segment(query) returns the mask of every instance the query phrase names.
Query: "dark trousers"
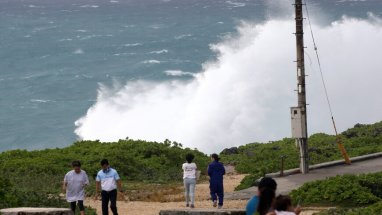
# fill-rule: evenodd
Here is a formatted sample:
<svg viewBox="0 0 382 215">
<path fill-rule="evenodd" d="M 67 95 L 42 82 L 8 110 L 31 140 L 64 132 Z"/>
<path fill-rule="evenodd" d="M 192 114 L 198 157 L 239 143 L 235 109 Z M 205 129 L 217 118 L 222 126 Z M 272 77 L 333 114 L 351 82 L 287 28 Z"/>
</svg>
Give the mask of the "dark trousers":
<svg viewBox="0 0 382 215">
<path fill-rule="evenodd" d="M 77 203 L 77 202 L 70 202 L 70 206 L 72 211 L 75 213 L 76 208 L 78 204 L 79 209 L 81 210 L 79 211 L 83 211 L 85 210 L 84 207 L 83 202 L 82 200 L 78 200 L 78 203 L 77 205 Z"/>
<path fill-rule="evenodd" d="M 101 193 L 102 199 L 102 214 L 104 215 L 108 215 L 109 213 L 108 206 L 110 200 L 110 208 L 113 214 L 114 215 L 118 215 L 116 204 L 117 196 L 117 189 L 110 191 L 104 191 L 104 189 Z"/>
<path fill-rule="evenodd" d="M 223 206 L 224 192 L 223 185 L 221 184 L 210 184 L 210 192 L 212 201 L 217 201 L 218 199 L 218 204 L 219 206 Z"/>
</svg>

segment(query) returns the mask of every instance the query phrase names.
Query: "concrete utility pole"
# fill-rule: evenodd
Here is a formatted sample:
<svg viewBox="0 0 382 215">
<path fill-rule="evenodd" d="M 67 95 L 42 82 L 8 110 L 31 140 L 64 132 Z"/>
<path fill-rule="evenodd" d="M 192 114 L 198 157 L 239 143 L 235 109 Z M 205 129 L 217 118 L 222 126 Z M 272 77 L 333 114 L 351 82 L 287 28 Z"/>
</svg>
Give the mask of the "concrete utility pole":
<svg viewBox="0 0 382 215">
<path fill-rule="evenodd" d="M 307 115 L 306 102 L 305 79 L 304 52 L 303 27 L 303 7 L 302 0 L 295 0 L 295 10 L 296 32 L 295 31 L 297 50 L 297 84 L 298 106 L 291 108 L 292 122 L 292 137 L 296 138 L 296 140 L 300 149 L 300 167 L 301 173 L 305 174 L 309 172 L 308 144 L 307 137 L 308 137 L 307 130 Z"/>
</svg>

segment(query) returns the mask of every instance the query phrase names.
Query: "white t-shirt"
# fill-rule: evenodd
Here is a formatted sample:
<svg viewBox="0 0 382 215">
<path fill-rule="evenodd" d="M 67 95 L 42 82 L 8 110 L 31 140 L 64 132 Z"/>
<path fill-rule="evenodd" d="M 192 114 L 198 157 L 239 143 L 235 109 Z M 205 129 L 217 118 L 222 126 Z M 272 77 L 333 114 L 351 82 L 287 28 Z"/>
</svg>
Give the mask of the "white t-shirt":
<svg viewBox="0 0 382 215">
<path fill-rule="evenodd" d="M 296 213 L 287 211 L 279 211 L 275 210 L 276 215 L 296 215 Z"/>
<path fill-rule="evenodd" d="M 87 175 L 85 171 L 81 170 L 81 172 L 77 173 L 73 170 L 71 171 L 70 171 L 65 175 L 64 182 L 67 183 L 66 192 L 66 199 L 68 202 L 72 202 L 80 200 L 84 200 L 85 196 L 84 186 L 89 184 L 88 176 Z"/>
<path fill-rule="evenodd" d="M 182 165 L 183 173 L 183 179 L 188 178 L 196 178 L 196 171 L 197 167 L 195 163 L 185 163 Z"/>
</svg>

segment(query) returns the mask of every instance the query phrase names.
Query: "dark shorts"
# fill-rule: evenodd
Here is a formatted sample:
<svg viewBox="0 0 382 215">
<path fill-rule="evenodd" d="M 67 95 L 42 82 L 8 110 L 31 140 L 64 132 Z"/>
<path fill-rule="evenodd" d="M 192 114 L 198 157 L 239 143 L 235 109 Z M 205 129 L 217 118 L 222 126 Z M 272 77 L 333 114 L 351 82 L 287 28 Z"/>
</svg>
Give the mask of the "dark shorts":
<svg viewBox="0 0 382 215">
<path fill-rule="evenodd" d="M 83 202 L 83 200 L 79 200 L 76 202 L 70 202 L 70 206 L 72 211 L 74 212 L 76 210 L 76 206 L 78 206 L 80 210 L 80 211 L 84 211 L 85 210 Z"/>
</svg>

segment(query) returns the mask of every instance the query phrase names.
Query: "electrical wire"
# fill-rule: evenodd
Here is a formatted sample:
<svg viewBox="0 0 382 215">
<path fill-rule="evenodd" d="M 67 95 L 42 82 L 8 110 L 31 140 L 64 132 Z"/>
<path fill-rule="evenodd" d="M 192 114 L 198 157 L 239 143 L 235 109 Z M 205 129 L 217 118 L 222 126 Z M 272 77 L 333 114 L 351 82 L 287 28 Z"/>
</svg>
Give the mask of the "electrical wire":
<svg viewBox="0 0 382 215">
<path fill-rule="evenodd" d="M 319 54 L 318 53 L 318 49 L 315 40 L 313 32 L 308 9 L 306 0 L 304 0 L 305 10 L 306 10 L 307 18 L 309 26 L 312 39 L 317 60 L 320 74 L 321 74 L 321 79 L 325 93 L 326 99 L 330 113 L 332 119 L 334 119 L 333 114 L 333 113 L 329 97 L 328 92 L 325 81 L 324 76 L 321 65 L 320 60 Z"/>
</svg>

